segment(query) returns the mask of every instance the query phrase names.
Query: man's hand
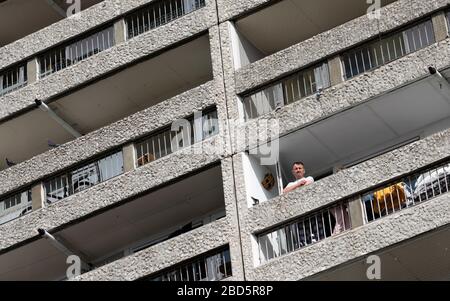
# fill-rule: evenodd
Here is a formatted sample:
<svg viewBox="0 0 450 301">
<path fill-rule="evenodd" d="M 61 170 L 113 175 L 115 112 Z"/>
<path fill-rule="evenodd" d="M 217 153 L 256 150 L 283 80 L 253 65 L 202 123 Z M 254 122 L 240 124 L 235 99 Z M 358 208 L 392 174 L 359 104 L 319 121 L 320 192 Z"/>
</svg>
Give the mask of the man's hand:
<svg viewBox="0 0 450 301">
<path fill-rule="evenodd" d="M 307 184 L 307 180 L 305 179 L 303 179 L 297 183 L 297 187 L 301 187 Z"/>
</svg>

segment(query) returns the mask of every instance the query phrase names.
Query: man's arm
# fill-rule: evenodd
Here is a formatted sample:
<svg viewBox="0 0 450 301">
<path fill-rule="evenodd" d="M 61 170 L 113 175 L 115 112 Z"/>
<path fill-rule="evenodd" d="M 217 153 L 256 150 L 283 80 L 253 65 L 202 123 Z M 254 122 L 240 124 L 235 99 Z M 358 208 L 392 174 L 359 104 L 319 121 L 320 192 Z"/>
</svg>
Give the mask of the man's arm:
<svg viewBox="0 0 450 301">
<path fill-rule="evenodd" d="M 307 182 L 307 180 L 303 180 L 298 182 L 297 182 L 291 185 L 289 185 L 283 190 L 283 194 L 288 193 L 294 190 L 295 190 L 300 187 L 305 185 Z"/>
</svg>

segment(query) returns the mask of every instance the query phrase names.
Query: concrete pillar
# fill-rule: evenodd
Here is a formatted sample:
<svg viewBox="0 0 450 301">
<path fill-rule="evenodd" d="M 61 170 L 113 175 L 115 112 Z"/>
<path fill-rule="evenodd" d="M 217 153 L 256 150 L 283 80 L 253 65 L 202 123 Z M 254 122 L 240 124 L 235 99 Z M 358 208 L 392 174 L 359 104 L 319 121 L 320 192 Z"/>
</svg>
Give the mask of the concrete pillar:
<svg viewBox="0 0 450 301">
<path fill-rule="evenodd" d="M 432 17 L 432 21 L 436 40 L 438 42 L 444 40 L 449 36 L 448 27 L 447 17 L 445 12 L 439 12 Z"/>
<path fill-rule="evenodd" d="M 349 212 L 352 228 L 353 229 L 364 225 L 364 220 L 363 209 L 361 200 L 360 196 L 354 198 L 350 201 L 348 206 Z"/>
<path fill-rule="evenodd" d="M 123 154 L 123 158 L 124 170 L 125 173 L 134 170 L 136 167 L 136 160 L 135 149 L 134 144 L 129 144 L 125 146 L 124 146 L 122 150 Z"/>
<path fill-rule="evenodd" d="M 115 41 L 115 45 L 120 44 L 126 41 L 126 24 L 125 19 L 121 19 L 117 21 L 116 21 L 114 25 L 114 31 Z"/>
<path fill-rule="evenodd" d="M 37 58 L 33 58 L 27 62 L 27 80 L 28 84 L 31 84 L 37 82 L 39 79 L 39 66 Z"/>
<path fill-rule="evenodd" d="M 39 183 L 32 187 L 31 191 L 32 203 L 32 210 L 34 211 L 39 209 L 45 207 L 45 192 L 43 183 Z"/>
<path fill-rule="evenodd" d="M 333 86 L 343 82 L 344 80 L 344 75 L 340 56 L 336 56 L 331 59 L 328 60 L 329 71 L 330 75 L 330 82 L 331 86 Z"/>
</svg>

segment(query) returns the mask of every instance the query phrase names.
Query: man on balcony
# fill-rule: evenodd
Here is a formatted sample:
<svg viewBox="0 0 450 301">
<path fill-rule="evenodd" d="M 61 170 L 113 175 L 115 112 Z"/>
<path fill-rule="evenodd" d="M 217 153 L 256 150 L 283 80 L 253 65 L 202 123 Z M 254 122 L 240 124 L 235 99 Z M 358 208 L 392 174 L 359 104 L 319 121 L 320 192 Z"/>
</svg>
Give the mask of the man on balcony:
<svg viewBox="0 0 450 301">
<path fill-rule="evenodd" d="M 297 188 L 311 184 L 314 182 L 314 178 L 310 176 L 309 176 L 305 178 L 305 172 L 304 163 L 302 162 L 294 162 L 292 168 L 292 173 L 296 180 L 297 181 L 291 182 L 289 183 L 283 191 L 283 193 L 287 193 L 297 189 Z"/>
</svg>

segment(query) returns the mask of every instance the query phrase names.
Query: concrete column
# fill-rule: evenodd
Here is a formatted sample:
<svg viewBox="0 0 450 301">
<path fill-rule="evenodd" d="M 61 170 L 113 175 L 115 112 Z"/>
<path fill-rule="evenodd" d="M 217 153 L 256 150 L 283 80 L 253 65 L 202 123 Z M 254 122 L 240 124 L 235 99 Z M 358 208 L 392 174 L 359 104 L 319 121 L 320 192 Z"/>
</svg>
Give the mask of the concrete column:
<svg viewBox="0 0 450 301">
<path fill-rule="evenodd" d="M 447 17 L 445 12 L 440 12 L 438 13 L 432 17 L 432 21 L 436 40 L 438 42 L 444 40 L 449 36 L 448 27 Z"/>
<path fill-rule="evenodd" d="M 33 58 L 27 62 L 27 80 L 28 84 L 31 84 L 37 82 L 39 79 L 39 66 L 37 58 Z"/>
<path fill-rule="evenodd" d="M 135 149 L 134 144 L 129 144 L 125 146 L 124 146 L 122 150 L 123 154 L 123 158 L 124 170 L 125 173 L 134 170 L 136 167 L 136 160 Z"/>
<path fill-rule="evenodd" d="M 364 225 L 364 219 L 361 199 L 359 196 L 354 198 L 349 202 L 349 206 L 348 206 L 351 223 L 353 229 Z"/>
<path fill-rule="evenodd" d="M 330 75 L 330 80 L 331 86 L 333 86 L 343 82 L 344 80 L 344 75 L 340 56 L 336 56 L 331 59 L 328 60 L 329 71 Z"/>
<path fill-rule="evenodd" d="M 125 19 L 121 19 L 117 21 L 116 21 L 114 25 L 115 45 L 120 44 L 126 41 L 126 24 Z"/>
<path fill-rule="evenodd" d="M 43 183 L 39 183 L 32 187 L 31 191 L 32 203 L 32 210 L 34 211 L 39 209 L 45 207 L 45 192 Z"/>
</svg>

